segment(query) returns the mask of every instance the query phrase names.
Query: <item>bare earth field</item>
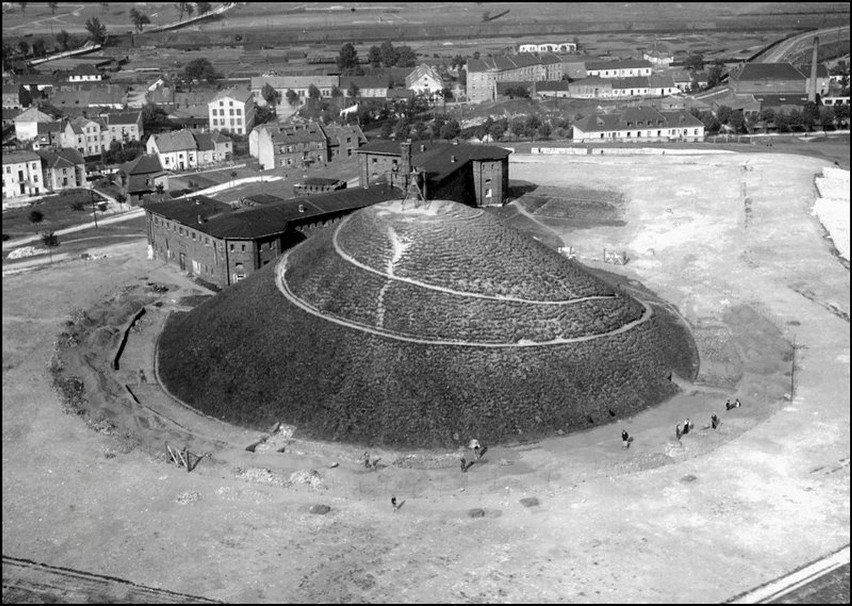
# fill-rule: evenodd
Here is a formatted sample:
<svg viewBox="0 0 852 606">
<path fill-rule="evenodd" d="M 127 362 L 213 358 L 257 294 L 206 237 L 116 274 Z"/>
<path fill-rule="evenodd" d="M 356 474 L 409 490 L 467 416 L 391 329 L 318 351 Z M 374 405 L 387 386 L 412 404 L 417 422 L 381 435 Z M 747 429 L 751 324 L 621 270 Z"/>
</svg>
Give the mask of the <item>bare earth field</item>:
<svg viewBox="0 0 852 606">
<path fill-rule="evenodd" d="M 385 466 L 371 473 L 358 463 L 360 452 L 342 445 L 285 441 L 284 448 L 244 450 L 262 436 L 198 416 L 170 401 L 154 382 L 154 342 L 167 313 L 203 292 L 180 274 L 146 258 L 144 240 L 105 249 L 110 256 L 86 263 L 78 259 L 3 277 L 3 555 L 125 579 L 150 588 L 232 602 L 721 602 L 849 543 L 850 273 L 837 259 L 811 211 L 815 177 L 826 161 L 787 154 L 729 154 L 671 156 L 583 156 L 564 158 L 513 154 L 512 179 L 541 186 L 543 195 L 584 188 L 611 191 L 603 225 L 592 222 L 587 208 L 581 221 L 566 221 L 554 208 L 545 221 L 514 203 L 501 210 L 517 226 L 575 250 L 581 262 L 640 283 L 674 305 L 691 327 L 702 359 L 697 380 L 672 400 L 637 416 L 568 436 L 493 447 L 466 475 L 459 472 L 456 452 L 377 452 Z M 69 350 L 69 369 L 87 381 L 90 413 L 86 416 L 65 415 L 47 373 L 56 340 L 78 310 L 87 310 L 95 322 L 87 341 Z M 155 302 L 131 331 L 118 370 L 109 370 L 117 337 L 133 313 L 129 299 Z M 165 462 L 163 441 L 209 454 L 190 474 Z M 628 252 L 629 264 L 615 267 L 600 261 L 603 248 Z M 673 428 L 689 416 L 695 430 L 677 442 Z M 621 447 L 622 426 L 635 438 L 629 450 Z M 743 407 L 726 413 L 724 401 L 742 399 Z M 309 513 L 316 503 L 331 506 L 325 516 Z M 388 504 L 392 494 L 406 503 L 397 513 Z M 14 594 L 4 565 L 4 599 Z M 152 291 L 149 281 L 169 285 L 166 294 Z M 717 431 L 708 427 L 712 412 L 723 420 Z M 791 390 L 792 343 L 795 348 L 795 391 Z M 124 385 L 131 386 L 139 404 L 128 398 Z M 149 379 L 139 384 L 139 368 Z"/>
</svg>

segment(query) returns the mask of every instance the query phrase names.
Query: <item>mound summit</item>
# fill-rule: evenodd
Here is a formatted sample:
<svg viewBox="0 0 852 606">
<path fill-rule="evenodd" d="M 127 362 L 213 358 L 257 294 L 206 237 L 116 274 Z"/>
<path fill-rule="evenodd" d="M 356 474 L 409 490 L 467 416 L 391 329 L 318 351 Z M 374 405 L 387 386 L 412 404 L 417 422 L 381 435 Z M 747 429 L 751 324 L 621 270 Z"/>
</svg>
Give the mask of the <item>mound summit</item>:
<svg viewBox="0 0 852 606">
<path fill-rule="evenodd" d="M 443 200 L 417 206 L 397 200 L 365 208 L 293 248 L 272 264 L 187 313 L 173 315 L 159 340 L 159 376 L 176 396 L 201 411 L 233 423 L 259 428 L 280 421 L 297 426 L 297 436 L 373 445 L 408 447 L 452 446 L 473 437 L 496 443 L 520 436 L 542 436 L 627 416 L 672 395 L 670 355 L 659 317 L 651 307 L 590 274 L 585 268 L 510 228 L 482 210 Z"/>
</svg>

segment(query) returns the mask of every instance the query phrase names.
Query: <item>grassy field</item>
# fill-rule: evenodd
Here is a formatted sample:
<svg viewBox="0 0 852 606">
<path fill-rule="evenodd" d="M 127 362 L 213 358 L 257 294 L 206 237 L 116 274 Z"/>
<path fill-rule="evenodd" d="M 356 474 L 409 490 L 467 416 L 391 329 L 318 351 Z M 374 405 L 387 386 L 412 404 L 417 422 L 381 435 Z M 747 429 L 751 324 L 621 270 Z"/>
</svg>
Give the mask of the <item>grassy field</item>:
<svg viewBox="0 0 852 606">
<path fill-rule="evenodd" d="M 8 235 L 11 239 L 47 231 L 54 231 L 93 221 L 92 199 L 88 190 L 70 190 L 56 195 L 44 197 L 29 206 L 7 209 L 2 212 L 2 229 L 4 236 Z M 43 219 L 37 223 L 31 222 L 30 215 L 34 210 L 42 213 Z M 96 194 L 94 198 L 96 205 L 105 200 Z M 105 216 L 101 211 L 100 216 Z"/>
</svg>

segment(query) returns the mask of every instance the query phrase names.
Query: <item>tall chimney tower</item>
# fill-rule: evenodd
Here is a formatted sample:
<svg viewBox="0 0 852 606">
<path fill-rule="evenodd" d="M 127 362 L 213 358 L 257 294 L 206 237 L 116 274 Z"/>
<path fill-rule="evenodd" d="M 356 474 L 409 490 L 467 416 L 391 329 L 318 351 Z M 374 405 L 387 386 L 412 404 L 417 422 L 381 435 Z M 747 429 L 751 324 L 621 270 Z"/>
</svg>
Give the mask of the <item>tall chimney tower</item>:
<svg viewBox="0 0 852 606">
<path fill-rule="evenodd" d="M 818 61 L 819 37 L 815 35 L 813 42 L 813 48 L 811 70 L 810 79 L 809 81 L 808 100 L 812 102 L 816 102 L 817 84 L 817 69 Z"/>
</svg>

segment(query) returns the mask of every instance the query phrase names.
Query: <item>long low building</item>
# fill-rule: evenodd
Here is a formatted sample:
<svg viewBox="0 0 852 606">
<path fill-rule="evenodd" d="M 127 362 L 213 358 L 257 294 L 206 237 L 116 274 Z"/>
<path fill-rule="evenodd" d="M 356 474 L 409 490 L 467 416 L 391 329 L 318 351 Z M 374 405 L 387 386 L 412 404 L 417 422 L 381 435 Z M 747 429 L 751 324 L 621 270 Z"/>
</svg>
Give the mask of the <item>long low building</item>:
<svg viewBox="0 0 852 606">
<path fill-rule="evenodd" d="M 621 112 L 605 114 L 593 114 L 573 124 L 573 138 L 575 142 L 614 142 L 695 141 L 704 140 L 704 125 L 700 120 L 685 110 L 669 111 L 658 111 L 651 107 L 644 106 L 629 108 Z"/>
<path fill-rule="evenodd" d="M 265 195 L 258 205 L 248 199 L 249 205 L 238 207 L 204 196 L 145 204 L 149 254 L 210 284 L 223 288 L 241 280 L 275 259 L 284 251 L 303 240 L 315 229 L 336 224 L 341 218 L 357 209 L 400 197 L 402 192 L 387 185 L 350 189 L 286 200 Z"/>
</svg>

